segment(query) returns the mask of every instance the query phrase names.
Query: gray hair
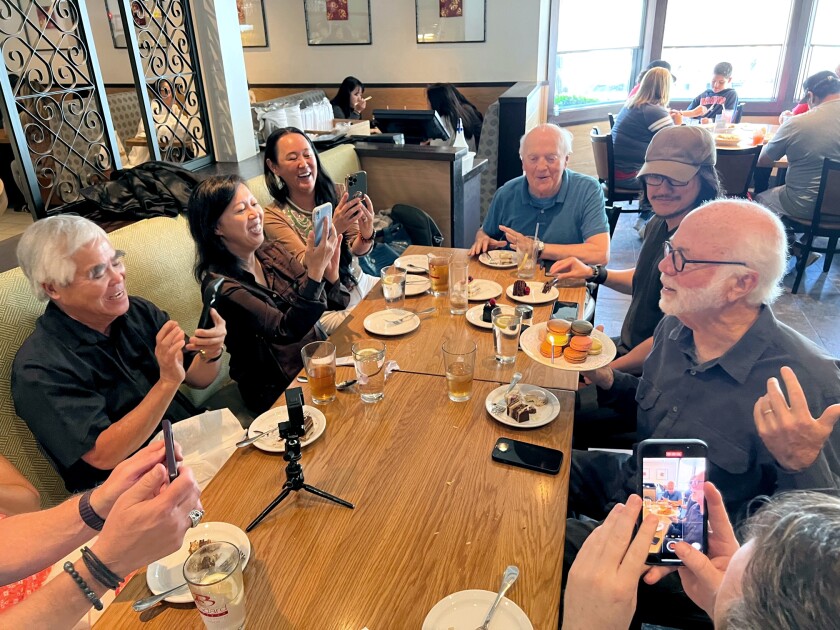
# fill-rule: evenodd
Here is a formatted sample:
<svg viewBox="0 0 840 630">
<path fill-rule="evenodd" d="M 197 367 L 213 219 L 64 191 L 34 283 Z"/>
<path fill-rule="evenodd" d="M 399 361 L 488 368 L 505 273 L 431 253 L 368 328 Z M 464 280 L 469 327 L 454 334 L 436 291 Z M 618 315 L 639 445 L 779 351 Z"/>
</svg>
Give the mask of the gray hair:
<svg viewBox="0 0 840 630">
<path fill-rule="evenodd" d="M 753 553 L 744 570 L 741 599 L 732 604 L 724 616 L 724 628 L 743 630 L 822 628 L 836 627 L 840 614 L 840 498 L 815 492 L 798 491 L 785 493 L 774 499 L 745 524 L 745 533 L 753 542 Z"/>
<path fill-rule="evenodd" d="M 17 248 L 18 263 L 30 284 L 35 297 L 40 300 L 47 300 L 48 296 L 41 285 L 53 283 L 62 286 L 67 286 L 73 279 L 76 272 L 76 265 L 72 258 L 77 251 L 88 244 L 103 239 L 107 240 L 107 235 L 98 225 L 83 217 L 72 215 L 59 215 L 40 220 L 31 225 L 23 234 Z"/>
<path fill-rule="evenodd" d="M 523 157 L 523 149 L 527 137 L 536 131 L 552 131 L 558 134 L 558 147 L 562 155 L 566 156 L 571 154 L 573 146 L 573 136 L 568 130 L 551 123 L 544 123 L 534 127 L 520 138 L 519 155 L 521 160 Z"/>
</svg>

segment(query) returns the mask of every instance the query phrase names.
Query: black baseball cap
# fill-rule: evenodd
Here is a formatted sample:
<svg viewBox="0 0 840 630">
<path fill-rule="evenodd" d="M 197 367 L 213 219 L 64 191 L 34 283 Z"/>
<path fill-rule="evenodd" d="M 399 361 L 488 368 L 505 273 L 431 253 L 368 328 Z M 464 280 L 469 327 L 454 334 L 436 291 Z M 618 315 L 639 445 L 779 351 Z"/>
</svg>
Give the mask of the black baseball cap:
<svg viewBox="0 0 840 630">
<path fill-rule="evenodd" d="M 839 79 L 834 72 L 826 70 L 818 72 L 808 77 L 803 84 L 803 95 L 799 103 L 807 103 L 807 94 L 809 91 L 814 92 L 815 89 L 826 82 Z"/>
<path fill-rule="evenodd" d="M 664 60 L 652 60 L 648 65 L 645 70 L 647 71 L 657 67 L 667 69 L 670 73 L 671 67 L 670 63 Z M 678 79 L 671 73 L 672 81 L 676 81 Z"/>
</svg>

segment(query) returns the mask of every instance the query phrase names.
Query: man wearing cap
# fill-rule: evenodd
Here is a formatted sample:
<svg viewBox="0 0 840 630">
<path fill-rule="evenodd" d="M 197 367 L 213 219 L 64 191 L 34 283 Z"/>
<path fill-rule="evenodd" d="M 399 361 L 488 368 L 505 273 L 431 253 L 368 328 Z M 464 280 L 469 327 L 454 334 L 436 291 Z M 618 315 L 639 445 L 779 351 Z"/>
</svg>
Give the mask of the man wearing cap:
<svg viewBox="0 0 840 630">
<path fill-rule="evenodd" d="M 821 71 L 807 78 L 803 85 L 804 101 L 808 103 L 810 111 L 786 120 L 771 141 L 763 147 L 756 166 L 770 169 L 775 161 L 786 155 L 789 164 L 785 184 L 760 193 L 756 199 L 779 215 L 808 220 L 813 216 L 819 188 L 824 158 L 840 160 L 840 78 L 831 71 Z"/>
<path fill-rule="evenodd" d="M 698 126 L 678 126 L 664 129 L 654 136 L 646 152 L 645 162 L 638 175 L 644 184 L 642 205 L 650 205 L 655 215 L 648 225 L 636 266 L 630 269 L 614 270 L 595 265 L 590 266 L 573 257 L 557 261 L 549 272 L 559 278 L 578 278 L 601 284 L 632 297 L 619 337 L 615 339 L 618 353 L 612 366 L 623 371 L 638 374 L 652 344 L 653 331 L 663 315 L 659 305 L 661 282 L 657 267 L 663 257 L 663 243 L 673 235 L 685 215 L 691 210 L 720 195 L 720 183 L 715 169 L 716 153 L 712 133 Z"/>
</svg>

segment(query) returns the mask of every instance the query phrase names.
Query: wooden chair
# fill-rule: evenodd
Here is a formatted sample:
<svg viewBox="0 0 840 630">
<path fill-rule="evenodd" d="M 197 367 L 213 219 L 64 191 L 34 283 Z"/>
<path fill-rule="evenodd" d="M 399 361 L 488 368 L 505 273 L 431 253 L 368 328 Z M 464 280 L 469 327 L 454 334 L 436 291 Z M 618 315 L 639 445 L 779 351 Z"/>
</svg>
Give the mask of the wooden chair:
<svg viewBox="0 0 840 630">
<path fill-rule="evenodd" d="M 796 267 L 796 275 L 792 289 L 793 294 L 797 293 L 807 262 L 810 252 L 816 252 L 826 254 L 823 270 L 823 274 L 829 271 L 834 255 L 838 250 L 838 239 L 840 235 L 840 161 L 827 158 L 824 161 L 819 190 L 812 221 L 785 216 L 784 221 L 796 231 L 804 231 L 804 244 L 800 244 L 801 250 Z M 828 237 L 827 247 L 817 247 L 813 245 L 813 241 L 816 236 Z"/>
<path fill-rule="evenodd" d="M 744 103 L 738 103 L 736 106 L 731 118 L 731 123 L 734 124 L 740 123 L 743 112 L 744 107 Z"/>
<path fill-rule="evenodd" d="M 638 209 L 623 208 L 621 203 L 638 200 L 641 191 L 635 189 L 619 188 L 615 186 L 614 171 L 614 162 L 612 138 L 610 134 L 602 135 L 597 126 L 592 129 L 590 135 L 597 175 L 602 185 L 606 199 L 607 212 L 609 220 L 610 236 L 612 237 L 619 218 L 622 212 L 638 212 Z"/>
<path fill-rule="evenodd" d="M 723 195 L 731 197 L 737 197 L 746 198 L 760 152 L 762 147 L 760 145 L 743 149 L 721 149 L 717 151 L 717 158 L 715 168 L 721 180 Z"/>
</svg>

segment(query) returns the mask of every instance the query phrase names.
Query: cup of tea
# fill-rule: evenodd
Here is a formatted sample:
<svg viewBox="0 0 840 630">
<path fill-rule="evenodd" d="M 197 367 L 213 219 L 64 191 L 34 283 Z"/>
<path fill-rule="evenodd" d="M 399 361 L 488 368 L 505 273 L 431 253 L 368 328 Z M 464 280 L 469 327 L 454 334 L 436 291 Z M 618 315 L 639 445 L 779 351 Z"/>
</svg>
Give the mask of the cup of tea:
<svg viewBox="0 0 840 630">
<path fill-rule="evenodd" d="M 301 350 L 301 355 L 309 382 L 312 401 L 316 404 L 327 404 L 333 401 L 336 396 L 335 376 L 336 372 L 336 350 L 335 345 L 327 341 L 317 341 L 305 345 Z"/>
<path fill-rule="evenodd" d="M 445 365 L 448 396 L 453 402 L 464 402 L 469 400 L 471 396 L 476 353 L 476 344 L 472 340 L 464 339 L 462 340 L 448 340 L 443 343 L 442 348 Z"/>
<path fill-rule="evenodd" d="M 451 259 L 451 255 L 438 253 L 428 253 L 429 271 L 429 276 L 431 283 L 432 292 L 435 297 L 443 296 L 447 294 L 449 289 L 449 264 Z"/>
</svg>

